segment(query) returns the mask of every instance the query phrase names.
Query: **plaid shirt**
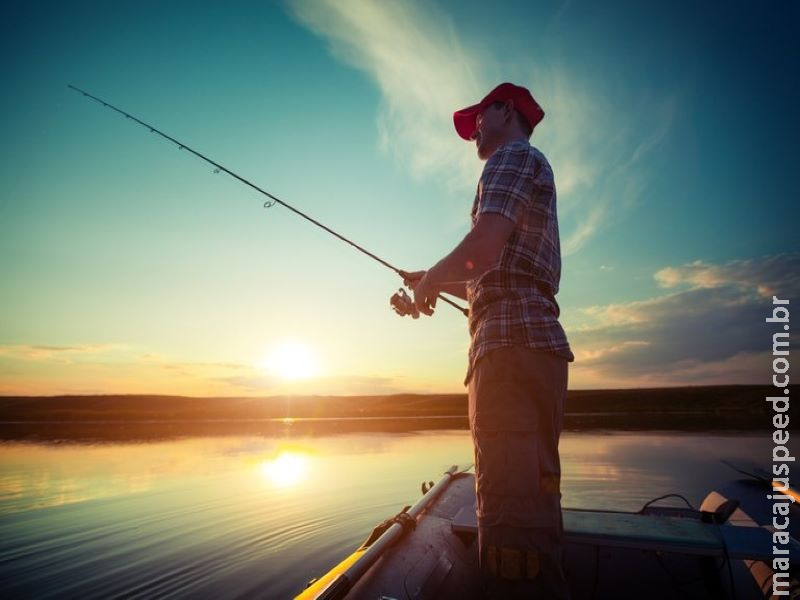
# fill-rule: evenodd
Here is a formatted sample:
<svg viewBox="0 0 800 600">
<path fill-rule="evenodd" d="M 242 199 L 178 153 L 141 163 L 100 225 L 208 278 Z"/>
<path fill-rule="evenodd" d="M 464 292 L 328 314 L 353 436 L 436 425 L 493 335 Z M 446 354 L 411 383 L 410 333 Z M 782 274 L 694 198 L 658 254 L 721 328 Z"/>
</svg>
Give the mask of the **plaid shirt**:
<svg viewBox="0 0 800 600">
<path fill-rule="evenodd" d="M 544 350 L 574 361 L 565 333 L 558 320 L 560 310 L 555 298 L 558 291 L 561 269 L 560 246 L 556 205 L 556 192 L 552 170 L 545 156 L 525 140 L 514 140 L 503 145 L 488 159 L 480 178 L 471 215 L 473 229 L 481 214 L 491 213 L 500 214 L 514 222 L 516 226 L 502 251 L 499 262 L 479 277 L 467 283 L 467 296 L 470 306 L 469 323 L 471 338 L 469 365 L 465 385 L 469 382 L 477 361 L 489 351 L 504 346 L 522 346 Z"/>
</svg>

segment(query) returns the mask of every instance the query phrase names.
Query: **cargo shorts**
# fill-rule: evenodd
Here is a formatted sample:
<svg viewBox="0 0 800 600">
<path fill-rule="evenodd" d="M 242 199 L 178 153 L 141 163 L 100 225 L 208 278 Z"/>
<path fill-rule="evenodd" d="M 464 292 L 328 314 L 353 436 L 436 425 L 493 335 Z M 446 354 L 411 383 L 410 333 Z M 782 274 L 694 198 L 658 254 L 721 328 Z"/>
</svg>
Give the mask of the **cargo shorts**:
<svg viewBox="0 0 800 600">
<path fill-rule="evenodd" d="M 474 442 L 480 568 L 495 590 L 502 589 L 497 597 L 513 597 L 513 588 L 520 592 L 520 597 L 569 598 L 563 570 L 563 527 L 561 511 L 559 440 L 562 427 L 568 375 L 568 361 L 554 354 L 518 346 L 493 349 L 481 358 L 476 365 L 468 387 L 470 428 Z"/>
</svg>

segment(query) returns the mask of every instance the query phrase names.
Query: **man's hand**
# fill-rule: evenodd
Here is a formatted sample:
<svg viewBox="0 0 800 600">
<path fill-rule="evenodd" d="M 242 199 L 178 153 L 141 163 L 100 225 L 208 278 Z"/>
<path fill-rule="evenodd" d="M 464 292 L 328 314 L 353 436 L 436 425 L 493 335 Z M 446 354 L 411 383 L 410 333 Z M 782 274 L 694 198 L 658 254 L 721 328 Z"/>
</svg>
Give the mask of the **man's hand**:
<svg viewBox="0 0 800 600">
<path fill-rule="evenodd" d="M 410 272 L 404 271 L 400 271 L 403 277 L 403 284 L 413 291 L 416 285 L 422 278 L 427 272 L 423 270 L 421 271 Z"/>
<path fill-rule="evenodd" d="M 437 286 L 433 286 L 432 282 L 428 276 L 428 271 L 423 271 L 412 272 L 402 271 L 400 272 L 404 279 L 404 284 L 414 292 L 414 300 L 416 309 L 424 314 L 431 316 L 436 305 L 436 300 L 440 290 Z"/>
<path fill-rule="evenodd" d="M 433 314 L 439 292 L 439 288 L 435 286 L 430 277 L 428 271 L 419 271 L 421 272 L 409 273 L 408 275 L 415 277 L 409 280 L 408 286 L 414 291 L 414 300 L 416 308 L 422 313 L 429 316 Z"/>
</svg>

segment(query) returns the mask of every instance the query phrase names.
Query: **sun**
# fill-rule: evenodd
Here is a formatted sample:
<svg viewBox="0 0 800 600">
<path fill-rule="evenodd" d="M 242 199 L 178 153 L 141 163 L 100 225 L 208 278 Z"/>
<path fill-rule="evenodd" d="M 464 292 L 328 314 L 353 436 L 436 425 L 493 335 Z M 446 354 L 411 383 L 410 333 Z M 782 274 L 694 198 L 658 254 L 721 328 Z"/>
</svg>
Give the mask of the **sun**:
<svg viewBox="0 0 800 600">
<path fill-rule="evenodd" d="M 317 374 L 318 366 L 315 356 L 305 344 L 292 341 L 287 341 L 273 347 L 262 362 L 262 368 L 273 374 L 286 379 L 307 379 Z"/>
</svg>

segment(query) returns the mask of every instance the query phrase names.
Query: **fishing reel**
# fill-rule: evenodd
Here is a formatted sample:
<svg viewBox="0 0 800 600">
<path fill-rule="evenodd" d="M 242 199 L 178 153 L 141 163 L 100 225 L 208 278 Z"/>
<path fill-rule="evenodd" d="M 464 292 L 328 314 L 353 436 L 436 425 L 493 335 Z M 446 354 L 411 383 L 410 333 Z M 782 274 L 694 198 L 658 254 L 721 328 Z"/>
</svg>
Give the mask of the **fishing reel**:
<svg viewBox="0 0 800 600">
<path fill-rule="evenodd" d="M 407 294 L 403 288 L 401 288 L 390 298 L 390 305 L 397 314 L 401 316 L 411 315 L 415 319 L 419 319 L 419 312 L 412 298 Z"/>
</svg>

